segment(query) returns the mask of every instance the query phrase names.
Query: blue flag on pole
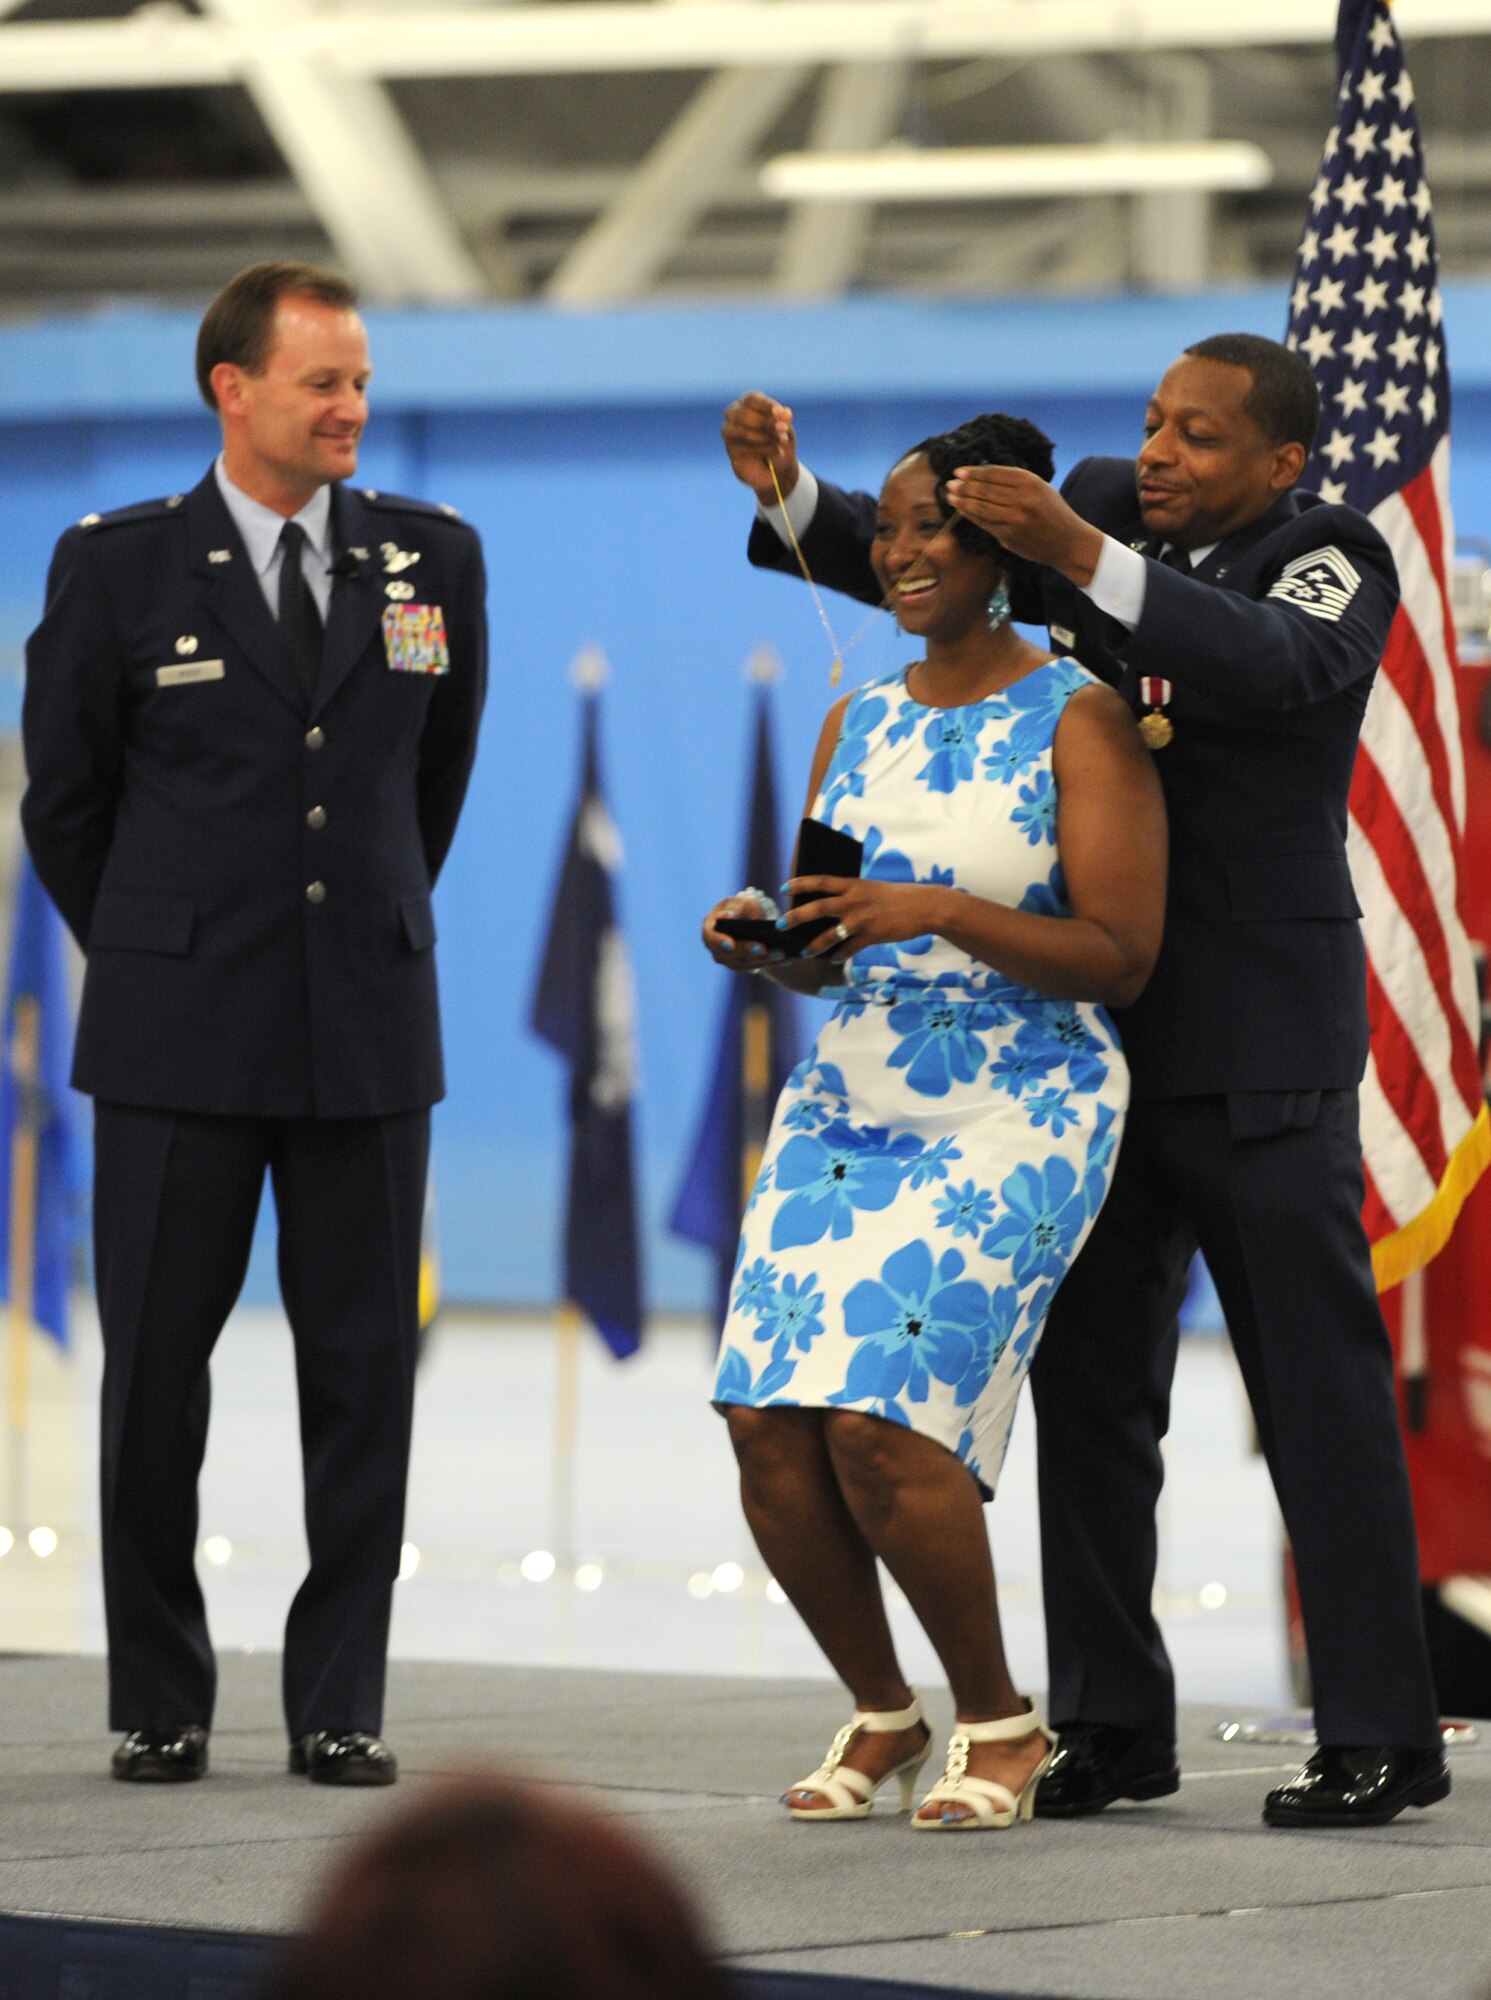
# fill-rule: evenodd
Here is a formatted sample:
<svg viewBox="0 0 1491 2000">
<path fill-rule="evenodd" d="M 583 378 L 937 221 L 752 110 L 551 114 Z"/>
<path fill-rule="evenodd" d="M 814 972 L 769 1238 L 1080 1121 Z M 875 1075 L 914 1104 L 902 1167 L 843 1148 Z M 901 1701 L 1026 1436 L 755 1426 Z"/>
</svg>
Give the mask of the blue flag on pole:
<svg viewBox="0 0 1491 2000">
<path fill-rule="evenodd" d="M 633 1165 L 631 1110 L 636 1080 L 634 992 L 630 966 L 617 918 L 615 881 L 621 858 L 620 840 L 602 795 L 598 747 L 598 696 L 591 686 L 583 698 L 583 756 L 580 792 L 569 833 L 532 1010 L 532 1028 L 570 1064 L 571 1147 L 565 1233 L 564 1294 L 590 1319 L 619 1359 L 638 1348 L 642 1326 L 641 1271 Z"/>
<path fill-rule="evenodd" d="M 0 1079 L 0 1215 L 0 1290 L 10 1299 L 13 1179 L 18 1140 L 34 1134 L 36 1150 L 32 1320 L 65 1347 L 68 1337 L 68 1290 L 83 1218 L 77 1098 L 69 1086 L 72 1028 L 62 920 L 41 885 L 28 855 L 22 855 L 17 878 L 10 967 L 5 1007 L 5 1059 Z M 27 1017 L 35 1021 L 35 1082 L 28 1086 L 17 1075 L 17 1052 L 25 1039 Z"/>
<path fill-rule="evenodd" d="M 799 1040 L 794 996 L 768 979 L 730 977 L 706 1097 L 690 1159 L 669 1222 L 672 1232 L 715 1253 L 717 1332 L 725 1317 L 744 1205 L 755 1179 L 777 1097 L 798 1058 Z M 759 690 L 744 855 L 743 881 L 774 895 L 781 880 L 778 809 L 768 689 Z"/>
</svg>

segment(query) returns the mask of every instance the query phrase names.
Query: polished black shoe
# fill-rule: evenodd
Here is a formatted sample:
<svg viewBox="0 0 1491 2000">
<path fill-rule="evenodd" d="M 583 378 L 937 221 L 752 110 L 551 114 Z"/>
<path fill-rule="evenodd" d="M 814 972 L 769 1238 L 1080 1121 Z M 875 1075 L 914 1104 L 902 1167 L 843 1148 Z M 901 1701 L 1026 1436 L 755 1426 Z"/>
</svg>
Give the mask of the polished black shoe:
<svg viewBox="0 0 1491 2000">
<path fill-rule="evenodd" d="M 1036 1790 L 1034 1810 L 1038 1817 L 1066 1818 L 1094 1814 L 1120 1799 L 1144 1801 L 1172 1794 L 1179 1790 L 1180 1776 L 1173 1743 L 1156 1735 L 1126 1727 L 1077 1721 L 1062 1725 L 1052 1763 Z"/>
<path fill-rule="evenodd" d="M 200 1779 L 208 1772 L 208 1730 L 200 1725 L 184 1725 L 169 1729 L 135 1730 L 128 1733 L 116 1748 L 111 1758 L 111 1776 L 118 1781 L 137 1783 L 180 1783 Z"/>
<path fill-rule="evenodd" d="M 381 1738 L 370 1733 L 317 1731 L 291 1741 L 288 1764 L 290 1773 L 307 1776 L 314 1783 L 346 1786 L 377 1786 L 394 1784 L 398 1771 L 397 1759 Z"/>
<path fill-rule="evenodd" d="M 1267 1825 L 1289 1827 L 1345 1827 L 1386 1825 L 1408 1806 L 1425 1807 L 1449 1795 L 1451 1779 L 1442 1750 L 1381 1746 L 1338 1746 L 1322 1745 L 1292 1780 L 1267 1794 L 1262 1817 Z"/>
</svg>

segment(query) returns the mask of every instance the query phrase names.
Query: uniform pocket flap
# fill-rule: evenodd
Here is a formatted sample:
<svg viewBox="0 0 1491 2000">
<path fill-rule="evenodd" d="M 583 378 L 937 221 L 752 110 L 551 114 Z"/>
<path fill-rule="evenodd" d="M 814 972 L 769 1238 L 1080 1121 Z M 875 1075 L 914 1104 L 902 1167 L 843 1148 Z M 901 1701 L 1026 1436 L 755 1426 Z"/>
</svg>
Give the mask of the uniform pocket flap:
<svg viewBox="0 0 1491 2000">
<path fill-rule="evenodd" d="M 432 948 L 436 941 L 436 928 L 432 904 L 428 895 L 411 895 L 402 899 L 399 906 L 402 925 L 407 943 L 414 952 Z"/>
<path fill-rule="evenodd" d="M 1232 918 L 1237 921 L 1317 919 L 1358 919 L 1361 915 L 1345 853 L 1313 853 L 1259 858 L 1229 863 L 1226 870 Z"/>
<path fill-rule="evenodd" d="M 100 894 L 95 906 L 89 932 L 89 947 L 183 955 L 189 951 L 196 912 L 190 899 L 168 893 L 116 891 Z"/>
</svg>

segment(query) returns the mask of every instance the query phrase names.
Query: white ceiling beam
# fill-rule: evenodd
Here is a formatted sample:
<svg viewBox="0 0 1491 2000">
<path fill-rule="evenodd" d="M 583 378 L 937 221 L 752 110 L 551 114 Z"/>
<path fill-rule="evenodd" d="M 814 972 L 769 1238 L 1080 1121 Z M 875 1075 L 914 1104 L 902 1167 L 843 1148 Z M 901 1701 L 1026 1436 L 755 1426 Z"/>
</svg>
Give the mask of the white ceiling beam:
<svg viewBox="0 0 1491 2000">
<path fill-rule="evenodd" d="M 7 189 L 0 207 L 0 234 L 40 231 L 70 233 L 105 232 L 167 234 L 205 233 L 239 229 L 306 228 L 316 221 L 301 189 L 291 179 L 255 180 L 235 182 L 163 182 L 59 185 L 47 182 Z"/>
<path fill-rule="evenodd" d="M 1204 188 L 1155 189 L 1139 195 L 1133 203 L 1132 227 L 1134 278 L 1143 289 L 1171 294 L 1200 289 L 1207 279 L 1213 203 Z M 1213 131 L 1213 98 L 1210 66 L 1197 55 L 1171 52 L 1146 62 L 1148 89 L 1144 113 L 1145 138 L 1172 143 L 1205 143 Z"/>
<path fill-rule="evenodd" d="M 775 272 L 776 289 L 787 296 L 833 298 L 846 290 L 856 275 L 874 219 L 873 205 L 807 201 L 795 204 L 787 219 Z M 810 147 L 831 151 L 877 147 L 897 129 L 909 76 L 909 66 L 904 62 L 843 64 L 830 70 L 823 80 L 810 133 Z"/>
<path fill-rule="evenodd" d="M 719 191 L 753 151 L 801 85 L 805 73 L 798 65 L 722 71 L 706 81 L 597 221 L 562 262 L 547 288 L 552 302 L 568 305 L 590 305 L 638 296 L 645 291 L 699 215 L 717 201 Z"/>
<path fill-rule="evenodd" d="M 368 19 L 358 28 L 354 12 L 336 18 L 345 28 L 341 59 L 384 76 L 560 70 L 621 69 L 916 58 L 927 61 L 990 54 L 1006 58 L 1072 52 L 1310 42 L 1331 43 L 1337 11 L 1335 0 L 1115 0 L 854 0 L 771 0 L 769 28 L 758 0 L 691 0 L 691 4 L 578 0 L 568 6 L 510 6 L 475 17 L 435 6 L 418 9 L 417 16 Z M 1491 0 L 1398 0 L 1399 28 L 1405 38 L 1485 32 L 1491 25 Z"/>
<path fill-rule="evenodd" d="M 294 176 L 351 275 L 370 296 L 382 302 L 461 302 L 485 297 L 488 285 L 447 209 L 434 178 L 380 82 L 336 73 L 288 43 L 287 34 L 309 16 L 304 0 L 204 0 L 209 16 L 244 39 L 242 78 Z"/>
<path fill-rule="evenodd" d="M 1310 44 L 1328 46 L 1334 33 L 1335 0 L 1096 0 L 855 0 L 691 0 L 575 0 L 575 4 L 469 8 L 436 2 L 399 12 L 364 5 L 317 13 L 276 31 L 277 46 L 354 76 L 373 78 L 585 73 L 902 60 L 941 61 L 992 55 L 1008 60 L 1065 54 Z M 144 8 L 124 19 L 18 23 L 0 28 L 0 92 L 224 84 L 242 76 L 255 38 L 222 21 Z M 1396 19 L 1406 41 L 1491 33 L 1491 0 L 1398 0 Z"/>
<path fill-rule="evenodd" d="M 141 11 L 123 20 L 82 20 L 63 23 L 26 22 L 0 28 L 0 93 L 229 85 L 239 80 L 244 59 L 240 36 L 211 20 Z"/>
</svg>

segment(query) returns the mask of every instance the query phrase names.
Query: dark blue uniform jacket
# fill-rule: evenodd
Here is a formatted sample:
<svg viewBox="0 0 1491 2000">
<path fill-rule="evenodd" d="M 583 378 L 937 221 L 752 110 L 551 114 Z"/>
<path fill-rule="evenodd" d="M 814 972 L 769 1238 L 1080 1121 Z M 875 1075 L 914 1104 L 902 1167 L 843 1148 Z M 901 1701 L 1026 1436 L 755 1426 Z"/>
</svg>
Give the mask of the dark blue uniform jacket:
<svg viewBox="0 0 1491 2000">
<path fill-rule="evenodd" d="M 309 705 L 212 473 L 190 493 L 89 519 L 61 537 L 51 567 L 44 618 L 29 642 L 23 726 L 28 778 L 21 819 L 40 876 L 88 956 L 73 1076 L 78 1089 L 128 1105 L 278 1118 L 381 1116 L 427 1107 L 443 1094 L 431 890 L 452 837 L 472 766 L 486 679 L 485 584 L 477 534 L 446 510 L 379 493 L 333 488 L 332 539 L 338 553 L 320 675 Z M 391 671 L 383 614 L 406 603 L 439 607 L 448 637 L 449 672 Z M 419 558 L 391 569 L 392 550 Z"/>
<path fill-rule="evenodd" d="M 1191 578 L 1150 559 L 1142 620 L 1132 635 L 1057 572 L 1043 569 L 1015 597 L 1016 618 L 1049 626 L 1055 651 L 1073 655 L 1141 711 L 1141 676 L 1170 679 L 1174 741 L 1155 753 L 1170 821 L 1169 889 L 1164 943 L 1152 980 L 1133 1007 L 1115 1011 L 1138 1097 L 1352 1087 L 1362 1078 L 1368 1047 L 1364 951 L 1346 847 L 1348 789 L 1366 702 L 1398 599 L 1397 575 L 1387 544 L 1363 515 L 1297 490 L 1214 550 Z M 825 484 L 802 547 L 815 578 L 870 603 L 882 597 L 868 562 L 875 502 Z M 1096 458 L 1079 463 L 1062 487 L 1073 509 L 1102 531 L 1154 558 L 1161 546 L 1141 522 L 1132 461 Z M 769 524 L 757 521 L 748 552 L 758 566 L 794 572 L 794 559 Z"/>
</svg>

